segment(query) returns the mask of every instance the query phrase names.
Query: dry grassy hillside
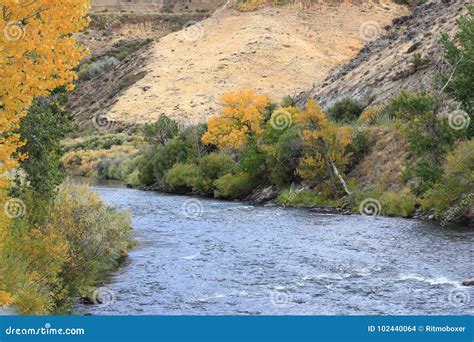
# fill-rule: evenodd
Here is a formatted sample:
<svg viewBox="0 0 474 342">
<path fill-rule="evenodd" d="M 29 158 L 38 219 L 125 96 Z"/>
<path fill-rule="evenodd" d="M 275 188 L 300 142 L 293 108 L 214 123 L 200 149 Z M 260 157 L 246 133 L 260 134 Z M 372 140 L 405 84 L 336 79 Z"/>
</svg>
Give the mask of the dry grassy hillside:
<svg viewBox="0 0 474 342">
<path fill-rule="evenodd" d="M 319 78 L 315 78 L 313 88 L 309 91 L 298 96 L 299 102 L 304 103 L 310 98 L 317 98 L 322 104 L 329 105 L 344 97 L 351 97 L 367 103 L 379 104 L 384 102 L 402 90 L 418 90 L 422 88 L 429 89 L 433 87 L 434 77 L 443 66 L 443 50 L 440 43 L 441 32 L 446 32 L 452 36 L 457 29 L 456 19 L 467 12 L 467 5 L 472 1 L 460 0 L 432 0 L 415 8 L 411 15 L 398 18 L 387 29 L 387 33 L 366 45 L 362 51 L 348 63 L 339 68 L 323 81 Z"/>
<path fill-rule="evenodd" d="M 109 113 L 110 118 L 128 124 L 132 124 L 155 120 L 160 114 L 166 114 L 188 124 L 204 120 L 218 112 L 220 96 L 225 92 L 247 88 L 266 93 L 276 100 L 288 95 L 293 95 L 310 88 L 314 82 L 325 78 L 330 70 L 350 60 L 370 40 L 383 33 L 383 27 L 399 16 L 407 14 L 408 10 L 404 7 L 388 2 L 384 5 L 370 4 L 358 5 L 344 4 L 335 7 L 325 6 L 304 9 L 299 5 L 280 7 L 267 7 L 254 12 L 239 12 L 228 8 L 218 11 L 208 19 L 162 38 L 153 45 L 150 58 L 143 70 L 144 77 L 126 90 L 114 101 Z"/>
<path fill-rule="evenodd" d="M 212 12 L 224 4 L 226 0 L 130 0 L 126 1 L 120 0 L 92 0 L 92 9 L 93 13 L 130 13 L 145 14 L 168 13 L 184 13 L 199 12 L 203 13 L 208 12 Z"/>
</svg>

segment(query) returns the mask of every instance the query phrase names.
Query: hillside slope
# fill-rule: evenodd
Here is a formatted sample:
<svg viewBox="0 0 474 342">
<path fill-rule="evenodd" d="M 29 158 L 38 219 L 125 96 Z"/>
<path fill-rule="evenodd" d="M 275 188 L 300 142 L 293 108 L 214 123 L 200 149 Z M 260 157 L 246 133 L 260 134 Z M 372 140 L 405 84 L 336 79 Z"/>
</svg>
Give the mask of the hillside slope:
<svg viewBox="0 0 474 342">
<path fill-rule="evenodd" d="M 453 36 L 457 28 L 456 19 L 461 15 L 466 13 L 469 1 L 463 0 L 432 0 L 415 8 L 412 14 L 395 19 L 386 34 L 367 44 L 356 57 L 346 64 L 337 69 L 322 81 L 316 77 L 312 90 L 299 94 L 298 99 L 303 105 L 309 98 L 315 98 L 324 105 L 329 105 L 344 97 L 350 97 L 355 98 L 366 103 L 381 104 L 403 89 L 408 90 L 429 89 L 433 87 L 434 77 L 442 67 L 443 53 L 440 43 L 440 36 L 443 31 Z"/>
<path fill-rule="evenodd" d="M 350 60 L 374 34 L 379 34 L 382 27 L 401 15 L 407 14 L 407 8 L 391 3 L 388 5 L 376 5 L 372 4 L 356 5 L 344 4 L 335 7 L 323 6 L 319 8 L 303 9 L 297 5 L 275 8 L 267 7 L 254 12 L 243 13 L 227 8 L 198 24 L 164 37 L 154 44 L 151 58 L 143 71 L 146 75 L 116 99 L 108 114 L 109 118 L 130 125 L 154 120 L 162 114 L 166 114 L 186 124 L 202 121 L 218 113 L 220 97 L 224 92 L 248 88 L 265 93 L 277 100 L 287 95 L 294 95 L 310 87 L 316 81 L 324 79 L 330 70 Z"/>
</svg>

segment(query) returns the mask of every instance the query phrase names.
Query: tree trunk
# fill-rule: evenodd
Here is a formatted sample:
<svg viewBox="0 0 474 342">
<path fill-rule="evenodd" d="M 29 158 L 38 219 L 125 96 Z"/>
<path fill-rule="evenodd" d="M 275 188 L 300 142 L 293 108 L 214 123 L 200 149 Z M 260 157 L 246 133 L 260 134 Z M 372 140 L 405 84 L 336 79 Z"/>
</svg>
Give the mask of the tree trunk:
<svg viewBox="0 0 474 342">
<path fill-rule="evenodd" d="M 345 181 L 339 172 L 337 168 L 333 162 L 331 160 L 330 162 L 331 164 L 334 172 L 335 174 L 339 179 L 347 195 L 351 195 L 351 193 Z"/>
<path fill-rule="evenodd" d="M 324 157 L 325 162 L 328 168 L 328 171 L 330 175 L 332 183 L 333 192 L 336 197 L 337 193 L 337 189 L 335 183 L 335 177 L 337 177 L 341 183 L 347 195 L 351 194 L 350 190 L 349 190 L 345 181 L 341 175 L 333 161 L 328 157 L 329 151 L 328 147 L 326 144 L 322 139 L 317 139 Z"/>
</svg>

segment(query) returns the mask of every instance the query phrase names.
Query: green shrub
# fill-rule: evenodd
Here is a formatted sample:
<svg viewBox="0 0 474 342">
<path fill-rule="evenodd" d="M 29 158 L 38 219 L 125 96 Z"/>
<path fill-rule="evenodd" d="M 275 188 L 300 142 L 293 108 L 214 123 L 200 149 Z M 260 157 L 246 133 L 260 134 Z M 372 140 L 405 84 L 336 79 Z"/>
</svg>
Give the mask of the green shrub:
<svg viewBox="0 0 474 342">
<path fill-rule="evenodd" d="M 161 115 L 157 121 L 153 123 L 146 123 L 143 128 L 143 133 L 147 141 L 154 144 L 165 145 L 169 141 L 178 135 L 179 131 L 178 123 L 174 120 L 169 118 L 165 115 Z"/>
<path fill-rule="evenodd" d="M 81 67 L 78 73 L 79 79 L 84 80 L 89 80 L 95 77 L 101 76 L 114 67 L 120 63 L 118 59 L 114 57 L 110 56 L 106 56 L 101 59 L 95 61 L 88 65 L 86 64 Z"/>
<path fill-rule="evenodd" d="M 156 152 L 151 155 L 150 163 L 153 165 L 153 177 L 156 179 L 161 179 L 169 169 L 170 169 L 177 163 L 184 163 L 191 159 L 195 151 L 193 151 L 192 146 L 189 142 L 183 140 L 178 138 L 174 138 L 164 145 L 157 148 Z"/>
<path fill-rule="evenodd" d="M 131 172 L 131 173 L 127 175 L 126 180 L 125 180 L 127 184 L 129 184 L 133 186 L 138 186 L 142 185 L 140 178 L 140 171 L 137 169 L 136 169 Z"/>
<path fill-rule="evenodd" d="M 60 233 L 67 240 L 69 258 L 65 262 L 61 274 L 68 295 L 63 304 L 71 304 L 74 295 L 91 287 L 107 272 L 115 268 L 119 260 L 127 255 L 127 250 L 130 244 L 131 221 L 129 214 L 118 211 L 103 203 L 98 195 L 85 186 L 72 183 L 66 183 L 61 186 L 52 211 L 50 227 Z"/>
<path fill-rule="evenodd" d="M 474 51 L 474 5 L 468 6 L 468 14 L 461 17 L 458 21 L 459 29 L 454 40 L 450 40 L 448 35 L 444 34 L 442 40 L 444 46 L 448 67 L 444 76 L 443 84 L 447 84 L 447 89 L 456 99 L 462 103 L 464 109 L 471 118 L 471 123 L 468 128 L 470 138 L 474 133 L 473 115 L 474 113 Z"/>
<path fill-rule="evenodd" d="M 331 200 L 322 195 L 310 190 L 296 191 L 292 189 L 286 189 L 281 193 L 277 199 L 277 203 L 284 206 L 301 206 L 305 207 L 318 206 L 328 206 L 335 207 L 340 206 L 343 202 L 336 200 Z"/>
<path fill-rule="evenodd" d="M 37 196 L 51 199 L 53 198 L 57 187 L 61 184 L 64 179 L 64 173 L 60 166 L 60 159 L 63 154 L 60 142 L 67 134 L 72 132 L 74 126 L 71 119 L 62 107 L 63 107 L 67 100 L 64 89 L 59 88 L 48 98 L 39 98 L 34 101 L 28 111 L 26 116 L 21 120 L 19 131 L 21 138 L 26 144 L 21 153 L 27 154 L 29 157 L 21 162 L 21 169 L 26 172 L 26 178 L 31 188 L 35 191 Z"/>
<path fill-rule="evenodd" d="M 368 133 L 367 130 L 361 130 L 355 135 L 347 149 L 347 152 L 351 154 L 350 159 L 352 167 L 361 161 L 365 155 L 369 152 L 371 145 L 372 147 L 372 142 Z"/>
<path fill-rule="evenodd" d="M 425 198 L 422 202 L 422 208 L 426 211 L 434 210 L 437 218 L 449 221 L 459 220 L 466 216 L 470 208 L 473 204 L 474 182 L 474 141 L 471 140 L 460 143 L 453 152 L 448 155 L 444 167 L 444 172 L 439 183 L 425 194 Z"/>
<path fill-rule="evenodd" d="M 197 165 L 188 163 L 176 163 L 166 174 L 164 180 L 166 187 L 170 190 L 174 192 L 185 193 L 191 192 L 193 189 L 199 182 L 202 177 L 202 175 Z"/>
<path fill-rule="evenodd" d="M 2 280 L 2 290 L 13 295 L 8 304 L 13 304 L 20 314 L 27 315 L 46 315 L 58 310 L 58 303 L 64 296 L 62 289 L 64 285 L 60 275 L 69 256 L 67 241 L 58 231 L 49 226 L 32 226 L 25 217 L 13 221 L 8 233 L 2 236 L 2 247 L 0 251 L 0 272 Z"/>
<path fill-rule="evenodd" d="M 299 164 L 299 161 L 303 154 L 303 145 L 301 137 L 301 130 L 298 126 L 293 126 L 282 131 L 277 130 L 267 125 L 265 140 L 265 144 L 263 148 L 266 168 L 265 172 L 269 172 L 269 180 L 274 184 L 280 187 L 284 187 L 292 183 L 297 180 L 296 172 L 295 171 Z"/>
<path fill-rule="evenodd" d="M 375 187 L 366 191 L 355 191 L 350 198 L 350 203 L 354 212 L 359 213 L 361 208 L 360 207 L 365 200 L 370 200 L 370 203 L 377 203 L 376 215 L 379 215 L 408 217 L 416 210 L 416 199 L 409 189 L 405 188 L 397 192 L 385 191 L 379 187 Z"/>
<path fill-rule="evenodd" d="M 115 56 L 119 61 L 123 61 L 124 60 L 128 57 L 128 53 L 126 51 L 122 51 L 118 53 Z"/>
<path fill-rule="evenodd" d="M 211 153 L 201 159 L 199 166 L 202 173 L 205 177 L 215 180 L 228 173 L 233 173 L 236 169 L 236 164 L 231 155 L 223 153 Z"/>
<path fill-rule="evenodd" d="M 358 119 L 360 115 L 361 115 L 365 108 L 363 104 L 356 100 L 348 97 L 347 97 L 337 102 L 329 108 L 328 108 L 327 112 L 332 120 L 336 122 L 344 124 L 345 123 L 350 123 Z"/>
<path fill-rule="evenodd" d="M 249 195 L 257 184 L 256 179 L 247 173 L 243 172 L 236 175 L 231 174 L 227 174 L 221 177 L 214 182 L 215 188 L 214 194 L 216 198 L 237 199 L 242 199 Z"/>
<path fill-rule="evenodd" d="M 140 185 L 150 186 L 156 180 L 154 174 L 154 166 L 152 162 L 156 156 L 156 150 L 152 149 L 147 149 L 138 156 L 136 162 L 136 167 L 139 172 L 138 178 Z"/>
<path fill-rule="evenodd" d="M 98 195 L 90 191 L 87 186 L 81 186 L 71 183 L 61 185 L 52 207 L 47 213 L 44 219 L 35 219 L 42 224 L 32 224 L 31 213 L 34 205 L 44 205 L 35 201 L 34 193 L 22 198 L 27 206 L 26 214 L 12 221 L 8 234 L 2 234 L 2 247 L 0 251 L 0 274 L 9 276 L 2 279 L 1 297 L 4 290 L 13 295 L 13 304 L 21 314 L 38 315 L 59 314 L 67 312 L 76 301 L 78 295 L 89 290 L 109 271 L 115 268 L 120 260 L 126 255 L 130 242 L 130 232 L 131 224 L 129 215 L 112 209 L 101 201 Z"/>
<path fill-rule="evenodd" d="M 440 164 L 445 154 L 451 150 L 455 140 L 466 137 L 466 132 L 459 130 L 452 129 L 449 125 L 447 119 L 439 116 L 438 109 L 437 98 L 427 93 L 411 94 L 403 91 L 401 94 L 391 100 L 389 112 L 396 118 L 398 127 L 408 144 L 410 150 L 413 154 L 416 160 L 412 167 L 412 170 L 406 170 L 405 177 L 410 173 L 415 176 L 413 190 L 417 195 L 421 195 L 439 181 L 441 175 Z"/>
<path fill-rule="evenodd" d="M 186 141 L 189 145 L 192 152 L 189 156 L 190 161 L 198 162 L 198 160 L 207 154 L 215 151 L 215 147 L 211 145 L 207 145 L 202 142 L 202 137 L 207 131 L 207 124 L 201 122 L 200 124 L 186 128 L 180 132 L 179 137 L 181 140 Z"/>
<path fill-rule="evenodd" d="M 252 173 L 255 175 L 260 175 L 264 171 L 265 165 L 265 156 L 260 150 L 256 143 L 249 138 L 249 142 L 245 148 L 239 156 L 240 161 L 239 164 L 241 170 L 245 172 Z"/>
<path fill-rule="evenodd" d="M 403 191 L 399 192 L 385 192 L 380 196 L 380 201 L 382 208 L 382 214 L 389 216 L 396 216 L 409 217 L 415 210 L 416 203 L 416 199 L 412 193 L 407 189 Z"/>
<path fill-rule="evenodd" d="M 211 153 L 208 155 L 203 157 L 199 162 L 199 166 L 201 177 L 197 178 L 195 183 L 193 185 L 193 191 L 205 195 L 209 195 L 213 193 L 214 189 L 214 181 L 223 176 L 227 174 L 232 174 L 236 171 L 237 167 L 236 163 L 230 155 L 223 153 Z"/>
<path fill-rule="evenodd" d="M 425 160 L 419 160 L 413 168 L 413 173 L 415 181 L 412 185 L 412 190 L 415 195 L 420 196 L 433 187 L 437 183 L 441 180 L 442 174 L 442 169 L 440 165 L 436 165 L 429 161 Z"/>
<path fill-rule="evenodd" d="M 123 133 L 114 133 L 112 134 L 101 134 L 88 136 L 75 139 L 68 139 L 62 142 L 63 147 L 66 152 L 72 151 L 83 150 L 99 150 L 110 149 L 114 146 L 118 145 L 133 144 L 134 136 Z"/>
</svg>

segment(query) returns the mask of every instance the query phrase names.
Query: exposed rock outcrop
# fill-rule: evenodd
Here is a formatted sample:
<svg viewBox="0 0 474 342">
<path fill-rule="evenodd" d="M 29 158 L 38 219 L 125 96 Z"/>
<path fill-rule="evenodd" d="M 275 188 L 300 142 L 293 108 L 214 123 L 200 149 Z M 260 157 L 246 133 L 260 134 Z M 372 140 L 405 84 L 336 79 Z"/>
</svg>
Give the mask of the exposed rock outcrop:
<svg viewBox="0 0 474 342">
<path fill-rule="evenodd" d="M 434 84 L 434 77 L 443 66 L 443 51 L 440 41 L 440 32 L 445 32 L 452 36 L 457 30 L 456 19 L 467 12 L 468 0 L 432 0 L 415 8 L 412 14 L 394 19 L 391 24 L 384 28 L 385 32 L 379 27 L 374 26 L 374 30 L 379 30 L 381 34 L 374 40 L 366 45 L 359 54 L 346 64 L 337 69 L 321 82 L 316 82 L 311 90 L 298 95 L 297 99 L 299 103 L 303 104 L 310 98 L 316 98 L 323 106 L 328 106 L 344 97 L 351 97 L 367 103 L 379 104 L 383 103 L 401 90 L 416 90 L 421 88 L 430 89 Z"/>
</svg>

